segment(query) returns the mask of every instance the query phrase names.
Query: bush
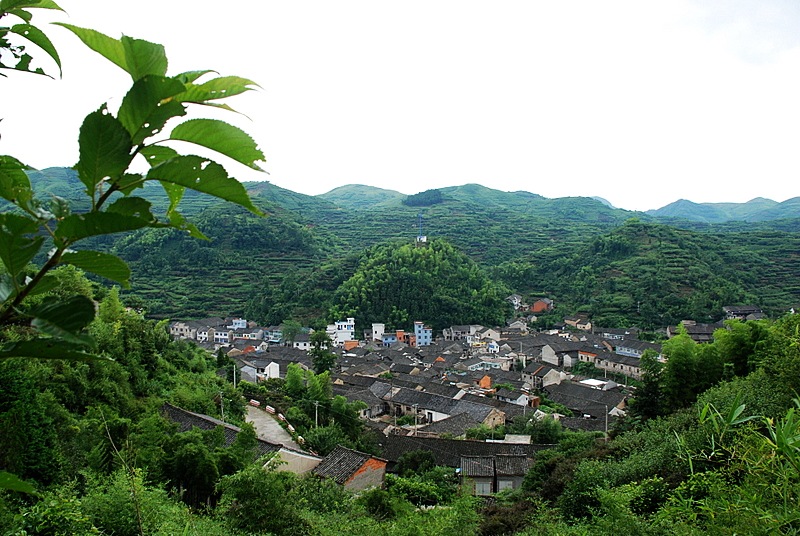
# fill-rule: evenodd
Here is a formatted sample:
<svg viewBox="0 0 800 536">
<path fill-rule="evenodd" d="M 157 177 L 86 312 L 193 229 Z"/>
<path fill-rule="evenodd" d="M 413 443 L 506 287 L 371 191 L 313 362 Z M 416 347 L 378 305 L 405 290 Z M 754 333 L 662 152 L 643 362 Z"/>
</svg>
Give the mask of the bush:
<svg viewBox="0 0 800 536">
<path fill-rule="evenodd" d="M 359 499 L 359 501 L 364 507 L 369 515 L 378 520 L 391 520 L 400 516 L 403 511 L 409 509 L 402 504 L 400 500 L 384 490 L 376 488 L 363 493 Z"/>
<path fill-rule="evenodd" d="M 296 482 L 296 476 L 290 473 L 262 467 L 258 464 L 254 464 L 237 473 L 222 478 L 217 488 L 221 495 L 219 510 L 230 526 L 237 530 L 256 532 L 266 531 L 287 536 L 306 534 L 307 530 L 306 524 L 300 516 L 298 507 L 293 501 L 287 500 Z"/>
</svg>

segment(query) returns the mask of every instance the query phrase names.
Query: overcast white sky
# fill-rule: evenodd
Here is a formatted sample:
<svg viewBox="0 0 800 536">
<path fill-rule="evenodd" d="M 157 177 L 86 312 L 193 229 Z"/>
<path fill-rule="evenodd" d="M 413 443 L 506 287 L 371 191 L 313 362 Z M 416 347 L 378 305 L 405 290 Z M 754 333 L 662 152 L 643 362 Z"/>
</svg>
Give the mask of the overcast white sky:
<svg viewBox="0 0 800 536">
<path fill-rule="evenodd" d="M 602 196 L 621 209 L 648 210 L 682 198 L 698 202 L 743 202 L 759 196 L 781 201 L 800 195 L 800 3 L 795 0 L 645 1 L 356 1 L 250 0 L 231 2 L 196 0 L 56 0 L 68 12 L 54 18 L 118 37 L 123 34 L 165 44 L 172 74 L 201 67 L 250 78 L 263 87 L 231 103 L 250 119 L 227 117 L 254 136 L 267 157 L 268 176 L 227 164 L 228 172 L 242 180 L 268 180 L 281 187 L 308 194 L 320 194 L 345 184 L 366 184 L 410 194 L 432 188 L 474 183 L 505 191 L 523 190 L 549 197 Z M 125 73 L 87 49 L 68 31 L 54 26 L 47 30 L 61 52 L 65 75 L 59 81 L 15 73 L 0 81 L 0 154 L 10 154 L 37 168 L 75 164 L 78 156 L 77 133 L 84 116 L 106 101 L 115 110 L 130 83 Z M 37 12 L 34 24 L 51 19 Z"/>
</svg>

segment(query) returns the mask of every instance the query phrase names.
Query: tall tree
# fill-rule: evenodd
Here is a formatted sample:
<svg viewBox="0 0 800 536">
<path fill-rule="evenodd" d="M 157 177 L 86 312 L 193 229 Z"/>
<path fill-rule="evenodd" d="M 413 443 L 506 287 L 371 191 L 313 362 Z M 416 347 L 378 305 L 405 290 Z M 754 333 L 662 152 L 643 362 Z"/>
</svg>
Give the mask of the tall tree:
<svg viewBox="0 0 800 536">
<path fill-rule="evenodd" d="M 314 370 L 318 375 L 331 370 L 335 363 L 337 356 L 330 349 L 332 345 L 332 341 L 324 330 L 318 330 L 310 335 L 311 348 L 309 352 L 312 358 L 312 362 Z"/>
</svg>

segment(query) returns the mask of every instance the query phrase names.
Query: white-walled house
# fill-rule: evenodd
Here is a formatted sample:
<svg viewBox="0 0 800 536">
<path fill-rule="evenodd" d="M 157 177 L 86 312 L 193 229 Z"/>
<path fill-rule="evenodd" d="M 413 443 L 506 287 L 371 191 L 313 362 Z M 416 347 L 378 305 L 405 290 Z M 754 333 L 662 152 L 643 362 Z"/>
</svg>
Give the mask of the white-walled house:
<svg viewBox="0 0 800 536">
<path fill-rule="evenodd" d="M 332 341 L 334 346 L 342 346 L 347 341 L 355 340 L 355 322 L 354 318 L 348 318 L 343 321 L 338 321 L 333 324 L 327 326 L 327 332 Z"/>
</svg>

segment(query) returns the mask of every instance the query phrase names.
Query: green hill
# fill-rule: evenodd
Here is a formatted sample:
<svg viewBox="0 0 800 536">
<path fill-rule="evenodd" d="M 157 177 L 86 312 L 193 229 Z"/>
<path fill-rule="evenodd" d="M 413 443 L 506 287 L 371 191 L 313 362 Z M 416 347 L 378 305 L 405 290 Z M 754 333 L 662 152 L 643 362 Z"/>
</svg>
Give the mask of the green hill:
<svg viewBox="0 0 800 536">
<path fill-rule="evenodd" d="M 696 203 L 682 199 L 656 210 L 646 211 L 647 214 L 663 221 L 682 220 L 709 223 L 720 223 L 738 221 L 758 222 L 792 218 L 800 218 L 800 198 L 794 198 L 780 203 L 764 198 L 756 198 L 744 203 Z"/>
<path fill-rule="evenodd" d="M 440 189 L 440 202 L 427 206 L 405 206 L 403 194 L 361 186 L 342 187 L 322 196 L 307 196 L 264 182 L 245 183 L 255 203 L 269 214 L 263 218 L 189 191 L 181 203 L 181 209 L 211 240 L 201 242 L 176 231 L 149 229 L 96 242 L 90 246 L 113 251 L 128 261 L 134 273 L 132 295 L 145 300 L 152 315 L 190 317 L 245 313 L 254 318 L 277 322 L 292 316 L 310 320 L 326 315 L 340 287 L 356 272 L 364 251 L 391 243 L 411 244 L 416 238 L 421 213 L 424 234 L 431 240 L 442 239 L 463 253 L 511 291 L 530 296 L 547 296 L 556 300 L 559 315 L 583 311 L 593 314 L 596 324 L 662 327 L 683 319 L 718 320 L 722 305 L 750 303 L 776 314 L 800 303 L 800 219 L 718 222 L 724 213 L 755 218 L 764 211 L 791 215 L 800 199 L 773 204 L 767 200 L 754 200 L 747 205 L 725 204 L 704 206 L 707 222 L 672 216 L 671 225 L 657 224 L 651 216 L 619 210 L 591 197 L 549 199 L 527 192 L 502 192 L 474 184 Z M 41 199 L 54 194 L 70 200 L 83 187 L 72 171 L 58 168 L 30 174 Z M 140 190 L 159 214 L 167 208 L 167 197 L 158 185 Z"/>
<path fill-rule="evenodd" d="M 345 185 L 334 189 L 317 197 L 333 203 L 342 208 L 359 210 L 362 209 L 377 209 L 393 207 L 399 204 L 406 196 L 402 193 L 370 186 L 360 185 Z"/>
<path fill-rule="evenodd" d="M 800 287 L 790 274 L 800 274 L 800 234 L 758 231 L 747 233 L 703 233 L 635 220 L 631 220 L 611 231 L 588 240 L 581 246 L 571 251 L 556 248 L 537 252 L 535 257 L 499 266 L 495 275 L 521 291 L 546 294 L 557 298 L 567 310 L 588 312 L 598 325 L 610 326 L 637 325 L 647 328 L 663 327 L 687 319 L 708 322 L 720 320 L 723 305 L 747 303 L 757 305 L 776 315 L 800 302 Z"/>
</svg>

